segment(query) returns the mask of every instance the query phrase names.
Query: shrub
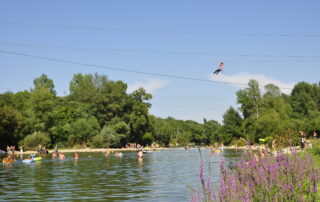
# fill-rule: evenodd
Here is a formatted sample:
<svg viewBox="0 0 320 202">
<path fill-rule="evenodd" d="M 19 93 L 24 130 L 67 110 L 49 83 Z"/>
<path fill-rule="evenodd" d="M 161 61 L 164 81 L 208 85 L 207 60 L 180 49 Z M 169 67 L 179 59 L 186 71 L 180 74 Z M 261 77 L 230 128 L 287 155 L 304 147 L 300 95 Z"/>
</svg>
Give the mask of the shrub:
<svg viewBox="0 0 320 202">
<path fill-rule="evenodd" d="M 73 145 L 76 144 L 84 144 L 88 142 L 91 138 L 98 134 L 99 129 L 100 129 L 97 119 L 94 117 L 90 117 L 86 119 L 85 118 L 81 118 L 77 120 L 71 124 L 71 134 L 68 139 L 69 143 Z"/>
<path fill-rule="evenodd" d="M 144 145 L 151 145 L 153 141 L 153 138 L 151 133 L 146 133 L 142 136 L 141 143 Z"/>
<path fill-rule="evenodd" d="M 39 145 L 48 145 L 50 142 L 51 141 L 49 136 L 45 133 L 39 132 L 34 132 L 33 134 L 26 136 L 22 142 L 20 144 L 24 145 L 24 148 L 28 150 L 35 150 L 37 149 Z"/>
<path fill-rule="evenodd" d="M 234 138 L 231 143 L 231 145 L 238 146 L 238 147 L 242 147 L 247 145 L 246 142 L 242 141 L 244 140 Z"/>
<path fill-rule="evenodd" d="M 92 140 L 92 146 L 96 148 L 102 148 L 106 147 L 106 143 L 102 135 L 97 135 L 93 137 Z"/>
<path fill-rule="evenodd" d="M 308 149 L 308 151 L 312 154 L 316 156 L 319 156 L 320 154 L 320 140 L 315 140 L 312 142 L 313 144 L 312 148 Z"/>
<path fill-rule="evenodd" d="M 119 133 L 117 133 L 113 126 L 104 126 L 102 130 L 100 131 L 99 135 L 94 136 L 92 139 L 92 143 L 94 147 L 110 147 L 115 148 L 124 146 L 125 144 L 123 140 L 123 139 L 127 138 L 127 135 Z M 124 127 L 120 127 L 117 129 L 122 128 Z"/>
</svg>

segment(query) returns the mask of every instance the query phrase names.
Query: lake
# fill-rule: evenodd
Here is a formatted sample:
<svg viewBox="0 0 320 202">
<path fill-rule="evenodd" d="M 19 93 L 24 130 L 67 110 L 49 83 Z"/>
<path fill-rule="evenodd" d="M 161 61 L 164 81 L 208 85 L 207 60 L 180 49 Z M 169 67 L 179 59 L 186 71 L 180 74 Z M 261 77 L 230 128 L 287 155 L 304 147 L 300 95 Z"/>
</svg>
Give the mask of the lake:
<svg viewBox="0 0 320 202">
<path fill-rule="evenodd" d="M 20 160 L 11 165 L 0 164 L 0 201 L 8 200 L 21 201 L 52 201 L 73 200 L 116 201 L 190 201 L 191 187 L 196 188 L 200 185 L 199 174 L 200 155 L 198 149 L 176 149 L 157 151 L 148 154 L 144 154 L 143 160 L 138 160 L 136 156 L 136 152 L 124 152 L 122 157 L 109 156 L 105 157 L 102 153 L 79 153 L 79 159 L 74 161 L 72 153 L 66 153 L 66 160 L 51 159 L 51 155 L 43 156 L 42 162 L 38 162 L 31 164 L 25 164 Z M 205 163 L 206 174 L 210 173 L 213 182 L 219 185 L 219 168 L 221 159 L 224 158 L 227 164 L 237 161 L 241 154 L 240 150 L 225 149 L 220 155 L 216 153 L 212 158 L 209 149 L 201 149 L 202 157 Z M 23 159 L 29 157 L 24 154 Z"/>
</svg>

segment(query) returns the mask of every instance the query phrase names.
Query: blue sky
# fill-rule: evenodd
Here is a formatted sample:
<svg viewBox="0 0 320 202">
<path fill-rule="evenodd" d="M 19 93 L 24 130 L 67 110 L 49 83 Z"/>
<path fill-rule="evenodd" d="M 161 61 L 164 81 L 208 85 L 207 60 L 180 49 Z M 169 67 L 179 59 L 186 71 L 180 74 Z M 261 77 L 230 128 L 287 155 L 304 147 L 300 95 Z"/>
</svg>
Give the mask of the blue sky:
<svg viewBox="0 0 320 202">
<path fill-rule="evenodd" d="M 172 75 L 225 82 L 247 83 L 249 79 L 258 79 L 262 85 L 272 82 L 283 88 L 286 94 L 299 80 L 311 83 L 319 82 L 320 65 L 320 26 L 318 26 L 320 17 L 320 2 L 308 0 L 256 1 L 251 0 L 237 1 L 221 1 L 155 0 L 151 1 L 135 0 L 96 0 L 18 1 L 1 1 L 0 12 L 0 51 L 6 51 L 44 57 L 48 57 L 77 62 L 138 71 Z M 70 81 L 75 73 L 97 73 L 107 75 L 110 80 L 121 80 L 127 83 L 130 91 L 141 86 L 153 95 L 151 113 L 160 117 L 172 117 L 185 120 L 189 119 L 201 122 L 204 118 L 222 121 L 222 115 L 229 106 L 237 107 L 235 92 L 244 87 L 221 83 L 214 83 L 153 76 L 44 60 L 7 54 L 0 52 L 0 93 L 10 90 L 14 91 L 33 88 L 33 79 L 44 73 L 54 81 L 58 95 L 67 95 Z M 222 60 L 225 64 L 225 70 L 215 78 L 210 75 Z"/>
</svg>

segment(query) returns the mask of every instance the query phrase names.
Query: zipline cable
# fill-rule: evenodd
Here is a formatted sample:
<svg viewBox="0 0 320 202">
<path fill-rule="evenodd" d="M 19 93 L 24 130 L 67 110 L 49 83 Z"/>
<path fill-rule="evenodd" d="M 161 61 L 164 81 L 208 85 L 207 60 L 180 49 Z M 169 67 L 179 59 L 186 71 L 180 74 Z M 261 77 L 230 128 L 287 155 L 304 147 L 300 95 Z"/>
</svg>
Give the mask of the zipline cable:
<svg viewBox="0 0 320 202">
<path fill-rule="evenodd" d="M 75 51 L 84 51 L 105 52 L 119 52 L 132 53 L 155 54 L 176 55 L 192 55 L 213 56 L 221 56 L 242 57 L 255 57 L 276 58 L 320 58 L 320 56 L 318 55 L 311 56 L 293 55 L 283 55 L 261 54 L 248 54 L 226 53 L 199 52 L 179 51 L 169 51 L 147 50 L 138 50 L 120 49 L 116 49 L 94 48 L 76 47 L 64 46 L 60 46 L 40 45 L 30 44 L 12 43 L 0 42 L 0 45 L 7 46 L 23 47 L 32 48 L 58 49 L 68 50 Z"/>
<path fill-rule="evenodd" d="M 173 31 L 161 30 L 143 29 L 121 28 L 116 28 L 98 27 L 88 26 L 66 25 L 58 25 L 48 24 L 34 23 L 16 22 L 0 20 L 0 24 L 2 24 L 20 26 L 24 26 L 46 28 L 72 29 L 81 30 L 101 31 L 114 32 L 134 32 L 139 33 L 137 32 L 144 33 L 160 33 L 180 35 L 194 35 L 213 36 L 217 36 L 236 37 L 234 36 L 243 37 L 304 37 L 313 38 L 320 37 L 320 34 L 280 34 L 258 33 L 242 33 L 220 32 L 203 32 L 181 31 Z"/>
<path fill-rule="evenodd" d="M 205 79 L 190 77 L 176 75 L 168 74 L 156 73 L 141 71 L 122 68 L 119 68 L 107 66 L 84 63 L 72 61 L 50 57 L 38 56 L 27 54 L 14 52 L 2 50 L 0 50 L 0 53 L 11 55 L 20 56 L 38 59 L 43 60 L 52 61 L 61 63 L 65 63 L 77 65 L 84 66 L 99 68 L 112 70 L 126 72 L 134 73 L 138 74 L 149 75 L 153 76 L 171 78 L 185 80 L 199 81 L 203 82 L 214 83 L 221 83 L 234 85 L 247 86 L 247 84 L 245 83 L 228 82 L 224 81 L 220 81 Z M 293 88 L 289 88 L 279 87 L 281 89 L 287 89 L 291 90 Z"/>
</svg>

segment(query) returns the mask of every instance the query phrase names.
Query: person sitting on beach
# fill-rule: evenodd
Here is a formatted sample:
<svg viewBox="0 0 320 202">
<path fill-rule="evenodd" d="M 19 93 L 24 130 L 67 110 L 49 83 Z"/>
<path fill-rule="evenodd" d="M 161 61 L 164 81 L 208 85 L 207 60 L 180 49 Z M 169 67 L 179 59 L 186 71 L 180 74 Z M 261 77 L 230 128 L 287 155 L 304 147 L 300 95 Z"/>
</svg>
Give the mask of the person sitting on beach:
<svg viewBox="0 0 320 202">
<path fill-rule="evenodd" d="M 137 154 L 138 158 L 143 158 L 143 153 L 142 149 L 140 149 Z"/>
</svg>

